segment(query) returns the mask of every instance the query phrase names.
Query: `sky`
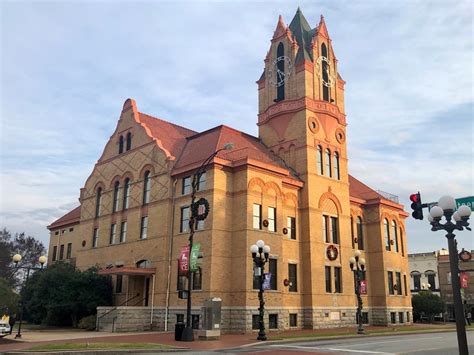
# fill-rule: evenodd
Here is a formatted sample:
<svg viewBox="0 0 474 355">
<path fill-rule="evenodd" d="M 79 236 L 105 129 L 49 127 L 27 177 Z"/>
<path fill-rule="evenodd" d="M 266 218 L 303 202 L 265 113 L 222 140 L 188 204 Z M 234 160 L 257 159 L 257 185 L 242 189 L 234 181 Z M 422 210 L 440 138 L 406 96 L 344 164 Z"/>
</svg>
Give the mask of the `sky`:
<svg viewBox="0 0 474 355">
<path fill-rule="evenodd" d="M 319 24 L 320 14 L 324 15 L 338 62 L 339 73 L 346 82 L 345 91 L 349 169 L 351 174 L 373 188 L 397 195 L 410 213 L 408 195 L 420 190 L 423 202 L 437 201 L 444 194 L 461 197 L 474 195 L 473 176 L 473 5 L 467 0 L 426 1 L 157 1 L 0 1 L 0 116 L 0 227 L 33 235 L 48 245 L 49 235 L 46 226 L 78 205 L 79 192 L 115 128 L 124 101 L 130 97 L 136 100 L 139 111 L 200 131 L 224 124 L 257 136 L 257 84 L 279 15 L 289 24 L 299 6 L 312 28 Z M 448 246 L 443 232 L 431 232 L 427 220 L 419 221 L 409 217 L 406 222 L 409 252 L 433 251 Z M 473 232 L 463 231 L 457 235 L 459 246 L 474 250 Z"/>
</svg>

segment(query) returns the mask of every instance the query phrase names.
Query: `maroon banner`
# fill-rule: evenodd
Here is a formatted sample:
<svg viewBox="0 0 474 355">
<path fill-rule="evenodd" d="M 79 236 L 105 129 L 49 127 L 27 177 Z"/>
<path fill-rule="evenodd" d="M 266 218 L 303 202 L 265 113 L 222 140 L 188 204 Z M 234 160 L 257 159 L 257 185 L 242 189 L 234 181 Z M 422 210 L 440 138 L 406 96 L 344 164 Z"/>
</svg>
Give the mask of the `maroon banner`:
<svg viewBox="0 0 474 355">
<path fill-rule="evenodd" d="M 469 277 L 467 272 L 461 272 L 460 275 L 460 287 L 466 289 L 468 288 L 468 279 Z"/>
<path fill-rule="evenodd" d="M 361 279 L 359 288 L 360 294 L 362 294 L 366 295 L 367 293 L 367 280 L 362 280 Z"/>
<path fill-rule="evenodd" d="M 186 275 L 188 271 L 189 265 L 189 245 L 185 247 L 184 247 L 181 249 L 178 261 L 179 265 L 179 273 L 182 275 Z"/>
</svg>

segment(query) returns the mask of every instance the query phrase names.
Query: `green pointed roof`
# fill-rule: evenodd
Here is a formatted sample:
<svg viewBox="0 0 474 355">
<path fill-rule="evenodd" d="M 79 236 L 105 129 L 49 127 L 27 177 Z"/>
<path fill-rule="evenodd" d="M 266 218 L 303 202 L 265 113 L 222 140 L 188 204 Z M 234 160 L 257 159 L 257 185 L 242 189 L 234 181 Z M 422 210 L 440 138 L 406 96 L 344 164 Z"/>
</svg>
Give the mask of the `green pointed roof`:
<svg viewBox="0 0 474 355">
<path fill-rule="evenodd" d="M 315 29 L 312 29 L 298 6 L 296 13 L 289 26 L 289 28 L 294 36 L 300 48 L 297 55 L 297 61 L 309 58 L 312 62 L 313 60 L 311 48 L 311 43 L 314 32 L 315 34 Z"/>
</svg>

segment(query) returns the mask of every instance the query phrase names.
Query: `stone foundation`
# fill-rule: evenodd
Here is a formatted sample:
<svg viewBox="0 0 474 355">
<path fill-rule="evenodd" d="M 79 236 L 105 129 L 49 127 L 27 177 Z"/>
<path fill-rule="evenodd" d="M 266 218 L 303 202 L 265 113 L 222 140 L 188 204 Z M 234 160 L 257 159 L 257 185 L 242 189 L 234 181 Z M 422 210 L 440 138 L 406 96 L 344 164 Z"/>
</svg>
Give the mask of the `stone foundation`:
<svg viewBox="0 0 474 355">
<path fill-rule="evenodd" d="M 356 308 L 267 308 L 265 312 L 264 323 L 267 332 L 295 329 L 317 329 L 347 327 L 356 327 Z M 98 307 L 97 327 L 98 331 L 121 332 L 144 331 L 152 330 L 159 331 L 165 330 L 165 308 L 155 308 L 151 317 L 151 307 Z M 223 307 L 221 317 L 221 333 L 248 333 L 257 332 L 259 329 L 253 329 L 252 316 L 258 316 L 258 308 L 229 308 Z M 369 325 L 380 325 L 387 326 L 395 324 L 400 325 L 406 325 L 411 324 L 412 320 L 411 308 L 364 308 L 363 312 L 367 312 Z M 167 331 L 174 331 L 175 325 L 178 320 L 186 321 L 186 309 L 180 308 L 169 308 Z M 195 308 L 191 311 L 196 321 L 199 316 L 199 329 L 201 329 L 203 316 L 200 309 Z M 290 326 L 290 314 L 296 314 L 296 326 Z M 270 328 L 270 317 L 272 317 L 272 328 Z M 400 317 L 400 311 L 403 315 L 402 323 Z"/>
</svg>

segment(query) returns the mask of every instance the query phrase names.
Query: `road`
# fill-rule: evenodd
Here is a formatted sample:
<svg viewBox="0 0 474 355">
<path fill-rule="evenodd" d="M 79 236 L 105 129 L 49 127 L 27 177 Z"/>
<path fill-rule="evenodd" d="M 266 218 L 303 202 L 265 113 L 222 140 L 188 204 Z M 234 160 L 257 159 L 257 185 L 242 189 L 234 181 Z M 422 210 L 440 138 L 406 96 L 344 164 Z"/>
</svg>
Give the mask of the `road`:
<svg viewBox="0 0 474 355">
<path fill-rule="evenodd" d="M 265 353 L 286 351 L 291 353 L 298 352 L 310 352 L 324 354 L 413 354 L 421 355 L 426 354 L 434 355 L 437 354 L 443 355 L 458 354 L 456 332 L 446 332 L 444 333 L 430 333 L 405 335 L 372 337 L 319 341 L 310 341 L 281 344 L 269 344 L 265 346 L 261 346 L 238 350 L 234 349 L 228 352 L 251 352 Z M 467 332 L 469 352 L 474 355 L 474 332 Z"/>
</svg>

